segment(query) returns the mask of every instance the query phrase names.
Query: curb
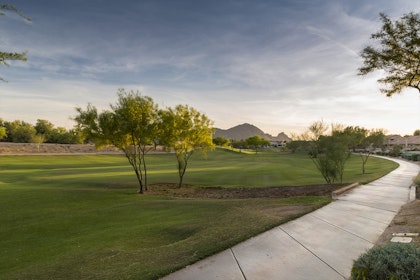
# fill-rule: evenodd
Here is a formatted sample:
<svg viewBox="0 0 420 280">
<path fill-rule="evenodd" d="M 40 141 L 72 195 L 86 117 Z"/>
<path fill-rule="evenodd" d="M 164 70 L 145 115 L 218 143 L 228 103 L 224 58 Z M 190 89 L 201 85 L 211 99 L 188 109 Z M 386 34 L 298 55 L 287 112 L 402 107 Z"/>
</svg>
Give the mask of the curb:
<svg viewBox="0 0 420 280">
<path fill-rule="evenodd" d="M 332 199 L 336 200 L 338 197 L 347 191 L 362 185 L 358 182 L 351 184 L 347 186 L 341 188 L 332 192 Z"/>
<path fill-rule="evenodd" d="M 409 200 L 410 202 L 416 200 L 416 186 L 414 185 L 413 184 L 410 188 Z"/>
</svg>

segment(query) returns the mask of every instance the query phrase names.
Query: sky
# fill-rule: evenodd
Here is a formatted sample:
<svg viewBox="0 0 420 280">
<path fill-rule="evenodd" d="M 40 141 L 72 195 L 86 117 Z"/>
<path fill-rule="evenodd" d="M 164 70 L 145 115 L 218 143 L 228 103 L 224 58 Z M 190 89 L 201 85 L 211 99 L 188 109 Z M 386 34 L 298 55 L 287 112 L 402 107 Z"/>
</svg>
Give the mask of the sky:
<svg viewBox="0 0 420 280">
<path fill-rule="evenodd" d="M 356 75 L 362 63 L 360 53 L 365 46 L 376 44 L 370 38 L 371 34 L 380 30 L 381 24 L 378 13 L 384 13 L 394 20 L 409 12 L 420 12 L 420 0 L 243 0 L 141 0 L 137 1 L 123 0 L 39 0 L 35 1 L 11 0 L 6 2 L 14 5 L 32 19 L 30 23 L 12 13 L 0 17 L 0 50 L 5 51 L 27 51 L 28 62 L 14 61 L 10 67 L 0 67 L 0 76 L 9 82 L 0 82 L 0 118 L 7 121 L 20 120 L 35 124 L 37 119 L 45 119 L 57 126 L 73 128 L 72 118 L 76 115 L 75 107 L 85 107 L 89 102 L 103 111 L 116 102 L 118 89 L 133 90 L 150 97 L 163 109 L 185 103 L 207 115 L 218 128 L 226 129 L 244 123 L 250 123 L 273 135 L 283 132 L 289 135 L 302 133 L 313 121 L 364 127 L 370 129 L 385 129 L 388 134 L 412 135 L 415 130 L 420 128 L 420 94 L 412 88 L 390 98 L 380 92 L 377 81 L 383 73 L 375 72 L 366 76 Z"/>
</svg>

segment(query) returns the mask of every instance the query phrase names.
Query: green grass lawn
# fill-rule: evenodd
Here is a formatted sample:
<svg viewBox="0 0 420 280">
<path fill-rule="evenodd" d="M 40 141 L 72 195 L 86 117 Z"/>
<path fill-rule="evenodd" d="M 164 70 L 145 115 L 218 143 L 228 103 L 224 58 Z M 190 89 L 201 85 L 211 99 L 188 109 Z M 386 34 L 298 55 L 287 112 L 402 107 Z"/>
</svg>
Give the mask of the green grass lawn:
<svg viewBox="0 0 420 280">
<path fill-rule="evenodd" d="M 286 199 L 245 199 L 241 200 L 181 199 L 136 194 L 137 185 L 134 174 L 123 156 L 88 155 L 90 156 L 0 156 L 0 279 L 153 279 L 230 246 L 292 218 L 277 212 L 283 205 L 304 205 L 308 211 L 328 203 L 330 199 L 319 197 L 298 197 Z M 324 183 L 307 156 L 276 153 L 244 154 L 215 150 L 204 158 L 198 154 L 192 159 L 185 178 L 185 183 L 196 186 L 252 187 L 265 186 L 286 186 Z M 148 156 L 150 183 L 177 182 L 176 162 L 173 155 L 162 154 Z M 366 175 L 361 177 L 359 159 L 355 156 L 348 164 L 345 182 L 369 181 L 396 168 L 394 164 L 381 159 L 369 159 Z"/>
</svg>

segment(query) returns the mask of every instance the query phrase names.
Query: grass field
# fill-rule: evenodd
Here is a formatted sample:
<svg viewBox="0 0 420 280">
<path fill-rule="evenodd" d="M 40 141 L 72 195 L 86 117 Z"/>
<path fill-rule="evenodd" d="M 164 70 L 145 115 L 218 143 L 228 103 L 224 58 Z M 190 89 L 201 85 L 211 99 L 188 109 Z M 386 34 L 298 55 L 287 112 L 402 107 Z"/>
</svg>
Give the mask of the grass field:
<svg viewBox="0 0 420 280">
<path fill-rule="evenodd" d="M 303 212 L 310 211 L 329 202 L 327 197 L 299 197 L 284 199 L 232 199 L 228 200 L 196 199 L 176 199 L 168 197 L 136 194 L 137 187 L 134 175 L 124 157 L 97 155 L 93 156 L 5 156 L 0 158 L 0 279 L 153 279 L 227 247 L 292 218 L 283 210 L 292 205 L 300 205 Z M 186 175 L 185 183 L 196 186 L 252 187 L 267 186 L 286 186 L 324 183 L 307 156 L 275 153 L 263 153 L 252 155 L 217 150 L 208 154 L 206 159 L 197 154 L 192 160 Z M 148 156 L 150 183 L 177 182 L 177 173 L 174 155 L 161 154 Z M 368 175 L 361 176 L 359 159 L 355 157 L 349 161 L 345 177 L 345 182 L 368 181 L 387 173 L 397 166 L 393 163 L 380 159 L 370 159 L 367 168 Z"/>
</svg>

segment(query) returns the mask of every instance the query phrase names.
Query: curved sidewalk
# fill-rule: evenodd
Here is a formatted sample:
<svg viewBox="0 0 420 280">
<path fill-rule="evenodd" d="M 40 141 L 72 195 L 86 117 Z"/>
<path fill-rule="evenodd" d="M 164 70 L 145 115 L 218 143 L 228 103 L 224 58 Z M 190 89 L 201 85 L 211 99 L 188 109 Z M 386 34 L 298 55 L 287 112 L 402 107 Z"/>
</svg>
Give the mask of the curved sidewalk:
<svg viewBox="0 0 420 280">
<path fill-rule="evenodd" d="M 163 278 L 167 280 L 239 279 L 243 280 L 264 279 L 349 279 L 354 259 L 373 246 L 376 241 L 390 223 L 402 205 L 409 201 L 412 179 L 420 170 L 419 165 L 401 160 L 393 160 L 399 163 L 400 167 L 387 175 L 369 184 L 360 186 L 342 195 L 335 201 L 324 207 L 295 220 L 284 224 L 248 240 L 222 252 L 198 262 Z"/>
</svg>

